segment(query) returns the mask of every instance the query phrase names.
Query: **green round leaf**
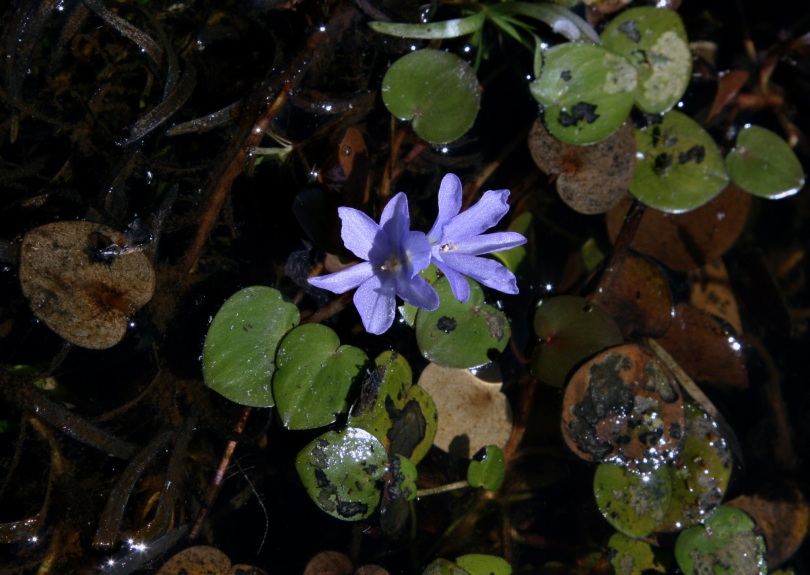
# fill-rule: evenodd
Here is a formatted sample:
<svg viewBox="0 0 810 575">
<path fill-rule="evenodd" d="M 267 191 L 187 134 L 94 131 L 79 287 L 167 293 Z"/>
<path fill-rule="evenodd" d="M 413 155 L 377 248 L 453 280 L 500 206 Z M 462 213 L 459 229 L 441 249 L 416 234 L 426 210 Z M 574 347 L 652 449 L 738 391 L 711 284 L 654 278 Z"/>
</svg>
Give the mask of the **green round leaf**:
<svg viewBox="0 0 810 575">
<path fill-rule="evenodd" d="M 468 554 L 456 558 L 456 563 L 471 575 L 511 575 L 513 571 L 509 563 L 502 558 L 497 556 L 481 554 Z"/>
<path fill-rule="evenodd" d="M 615 533 L 608 542 L 608 557 L 617 575 L 651 575 L 655 573 L 667 573 L 667 569 L 658 558 L 655 551 L 650 544 L 644 541 L 631 538 L 621 533 Z"/>
<path fill-rule="evenodd" d="M 271 382 L 275 368 L 275 359 L 278 343 L 287 332 L 298 324 L 300 317 L 297 307 L 283 300 L 279 291 L 262 285 L 243 289 L 232 296 L 224 303 L 210 325 L 205 341 L 202 359 L 205 384 L 225 397 L 239 404 L 256 407 L 269 407 L 274 405 Z"/>
<path fill-rule="evenodd" d="M 482 487 L 487 490 L 494 491 L 498 490 L 502 486 L 505 475 L 505 461 L 503 451 L 500 447 L 493 445 L 489 445 L 482 449 L 475 455 L 468 468 L 467 475 L 467 481 L 473 487 Z"/>
<path fill-rule="evenodd" d="M 380 354 L 375 360 L 376 366 L 362 384 L 360 398 L 350 414 L 349 425 L 367 430 L 381 441 L 389 453 L 404 455 L 416 464 L 426 455 L 432 444 L 437 431 L 438 419 L 436 407 L 430 395 L 421 387 L 413 385 L 413 376 L 410 366 L 403 356 L 391 351 Z"/>
<path fill-rule="evenodd" d="M 416 499 L 418 489 L 416 484 L 418 475 L 417 469 L 414 463 L 409 459 L 403 455 L 397 454 L 391 457 L 390 464 L 390 481 L 387 486 L 387 495 L 392 500 L 412 501 Z"/>
<path fill-rule="evenodd" d="M 601 350 L 623 343 L 623 338 L 613 319 L 600 307 L 588 303 L 583 297 L 564 295 L 541 301 L 535 309 L 534 320 L 534 328 L 538 341 L 532 353 L 531 368 L 532 374 L 545 383 L 558 387 L 563 386 L 571 370 L 578 364 Z"/>
<path fill-rule="evenodd" d="M 676 459 L 669 467 L 673 491 L 669 510 L 659 530 L 680 530 L 695 524 L 709 515 L 721 503 L 726 492 L 731 474 L 733 459 L 730 447 L 721 435 L 717 423 L 698 406 L 684 401 L 685 435 L 681 451 Z"/>
<path fill-rule="evenodd" d="M 685 575 L 711 573 L 716 575 L 759 574 L 763 575 L 767 573 L 765 558 L 765 546 L 763 538 L 754 532 L 754 521 L 744 512 L 731 506 L 720 506 L 714 514 L 705 521 L 703 525 L 696 525 L 681 532 L 676 541 L 675 556 L 678 565 Z"/>
<path fill-rule="evenodd" d="M 597 468 L 594 479 L 594 492 L 598 507 L 607 521 L 615 528 L 629 537 L 642 538 L 651 533 L 663 520 L 670 501 L 671 493 L 670 479 L 668 469 L 663 465 L 656 465 L 653 469 L 639 472 L 632 471 L 625 467 L 614 463 L 601 463 Z"/>
<path fill-rule="evenodd" d="M 472 67 L 456 55 L 438 50 L 425 49 L 412 52 L 393 63 L 385 74 L 382 84 L 382 100 L 391 114 L 403 120 L 410 120 L 417 135 L 433 144 L 443 144 L 458 139 L 471 128 L 478 113 L 480 98 L 477 78 Z"/>
<path fill-rule="evenodd" d="M 628 9 L 619 14 L 602 32 L 601 39 L 605 47 L 626 57 L 638 71 L 638 88 L 636 94 L 636 106 L 647 113 L 661 113 L 670 110 L 682 97 L 690 81 L 692 66 L 692 57 L 683 23 L 678 13 L 670 9 L 648 6 Z"/>
<path fill-rule="evenodd" d="M 422 575 L 470 575 L 470 573 L 453 562 L 443 558 L 438 558 L 431 562 L 422 573 Z"/>
<path fill-rule="evenodd" d="M 637 158 L 634 175 L 630 185 L 630 192 L 643 203 L 661 211 L 671 213 L 681 213 L 697 208 L 717 196 L 726 186 L 729 180 L 721 154 L 712 138 L 697 122 L 676 110 L 665 114 L 661 123 L 652 124 L 636 132 Z"/>
<path fill-rule="evenodd" d="M 622 125 L 632 108 L 637 84 L 637 74 L 635 68 L 623 57 L 594 44 L 572 42 L 553 47 L 544 55 L 544 65 L 540 76 L 530 84 L 530 90 L 535 99 L 545 107 L 545 125 L 552 135 L 563 142 L 580 145 L 598 142 L 608 137 Z"/>
<path fill-rule="evenodd" d="M 276 369 L 272 382 L 273 395 L 282 421 L 288 429 L 309 429 L 328 425 L 334 422 L 338 414 L 348 412 L 347 398 L 354 384 L 360 377 L 368 360 L 366 354 L 358 348 L 340 344 L 339 336 L 330 328 L 320 324 L 306 324 L 291 330 L 280 342 L 276 357 Z"/>
<path fill-rule="evenodd" d="M 801 164 L 790 146 L 776 134 L 762 127 L 748 125 L 739 132 L 735 148 L 730 151 L 726 158 L 726 163 L 731 177 L 741 188 L 754 195 L 771 199 L 779 199 L 797 193 L 804 185 L 805 175 Z"/>
<path fill-rule="evenodd" d="M 418 345 L 424 357 L 429 360 L 445 367 L 469 368 L 479 366 L 491 361 L 505 349 L 511 333 L 511 327 L 504 313 L 497 309 L 484 303 L 483 289 L 473 280 L 467 280 L 471 287 L 471 294 L 466 302 L 459 302 L 452 293 L 449 282 L 443 277 L 433 285 L 440 299 L 440 306 L 434 312 L 421 309 L 417 314 L 415 327 Z"/>
<path fill-rule="evenodd" d="M 296 469 L 310 497 L 325 512 L 339 519 L 356 521 L 367 517 L 375 511 L 380 502 L 381 492 L 379 484 L 384 475 L 387 457 L 384 446 L 371 434 L 363 430 L 350 427 L 339 431 L 329 431 L 318 437 L 301 450 L 296 458 Z"/>
</svg>

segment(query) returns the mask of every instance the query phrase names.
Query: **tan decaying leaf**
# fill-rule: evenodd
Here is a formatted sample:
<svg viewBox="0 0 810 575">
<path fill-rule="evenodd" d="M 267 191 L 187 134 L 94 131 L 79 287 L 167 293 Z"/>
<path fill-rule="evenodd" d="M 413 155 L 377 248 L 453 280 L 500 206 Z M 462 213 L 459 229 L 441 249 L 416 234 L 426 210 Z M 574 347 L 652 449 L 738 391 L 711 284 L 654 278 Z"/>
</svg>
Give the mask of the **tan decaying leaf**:
<svg viewBox="0 0 810 575">
<path fill-rule="evenodd" d="M 422 372 L 418 384 L 428 392 L 435 402 L 439 416 L 437 433 L 433 444 L 443 450 L 458 456 L 468 458 L 487 445 L 505 446 L 512 431 L 512 412 L 509 404 L 501 389 L 501 382 L 491 383 L 483 381 L 466 369 L 446 368 L 432 362 Z"/>
<path fill-rule="evenodd" d="M 48 224 L 29 231 L 22 240 L 20 259 L 20 280 L 23 292 L 28 299 L 33 312 L 55 332 L 71 343 L 91 349 L 106 349 L 118 343 L 126 332 L 128 319 L 151 299 L 155 288 L 155 273 L 150 261 L 140 250 L 129 248 L 126 235 L 103 225 L 84 221 L 67 221 Z"/>
<path fill-rule="evenodd" d="M 303 575 L 352 575 L 354 568 L 352 562 L 345 554 L 335 551 L 327 550 L 318 553 L 308 562 L 304 570 Z"/>
<path fill-rule="evenodd" d="M 226 554 L 214 547 L 208 546 L 194 546 L 181 551 L 169 559 L 158 571 L 157 575 L 230 575 L 231 561 Z"/>
<path fill-rule="evenodd" d="M 606 212 L 626 196 L 635 166 L 635 135 L 631 124 L 627 123 L 607 139 L 592 145 L 580 146 L 563 143 L 552 136 L 539 118 L 534 124 L 529 135 L 529 148 L 535 162 L 543 172 L 556 176 L 556 188 L 562 200 L 573 209 L 584 214 L 597 214 Z"/>
</svg>

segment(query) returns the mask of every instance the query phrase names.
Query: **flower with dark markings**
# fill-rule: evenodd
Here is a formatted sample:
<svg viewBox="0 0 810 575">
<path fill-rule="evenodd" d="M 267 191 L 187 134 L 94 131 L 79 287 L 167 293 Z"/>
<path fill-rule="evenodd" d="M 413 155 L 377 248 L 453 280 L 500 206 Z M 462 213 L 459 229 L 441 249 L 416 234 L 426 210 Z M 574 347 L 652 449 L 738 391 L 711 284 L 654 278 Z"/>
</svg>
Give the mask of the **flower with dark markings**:
<svg viewBox="0 0 810 575">
<path fill-rule="evenodd" d="M 339 208 L 339 215 L 342 221 L 341 237 L 345 246 L 363 261 L 344 270 L 308 280 L 311 285 L 337 293 L 344 293 L 357 287 L 353 300 L 366 330 L 373 334 L 382 334 L 390 328 L 394 320 L 397 296 L 409 303 L 427 310 L 435 310 L 439 304 L 439 298 L 428 282 L 418 275 L 431 262 L 431 245 L 424 233 L 410 230 L 410 221 L 407 198 L 401 191 L 392 198 L 382 211 L 379 225 L 361 211 L 346 207 Z"/>
<path fill-rule="evenodd" d="M 510 249 L 526 243 L 526 238 L 517 232 L 506 232 L 482 233 L 497 224 L 508 211 L 509 190 L 486 191 L 479 201 L 468 209 L 459 214 L 462 203 L 462 183 L 455 174 L 449 173 L 442 180 L 438 196 L 439 212 L 436 221 L 428 235 L 431 246 L 431 260 L 447 277 L 454 295 L 462 303 L 470 297 L 470 288 L 465 275 L 488 287 L 509 294 L 518 294 L 515 275 L 498 261 L 477 256 Z"/>
</svg>

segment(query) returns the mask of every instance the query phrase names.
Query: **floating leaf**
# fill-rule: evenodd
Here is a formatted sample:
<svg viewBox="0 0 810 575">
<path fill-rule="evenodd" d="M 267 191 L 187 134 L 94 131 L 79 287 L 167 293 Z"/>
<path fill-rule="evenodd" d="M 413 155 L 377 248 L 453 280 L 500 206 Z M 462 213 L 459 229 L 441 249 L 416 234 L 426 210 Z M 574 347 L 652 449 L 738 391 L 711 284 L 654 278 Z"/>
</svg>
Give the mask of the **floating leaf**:
<svg viewBox="0 0 810 575">
<path fill-rule="evenodd" d="M 572 375 L 565 392 L 562 419 L 563 436 L 570 448 L 583 459 L 594 461 L 613 461 L 635 468 L 655 462 L 660 465 L 668 461 L 678 453 L 684 430 L 683 400 L 678 384 L 657 358 L 638 346 L 627 344 L 606 350 L 584 364 Z"/>
<path fill-rule="evenodd" d="M 391 114 L 403 120 L 411 120 L 415 133 L 432 144 L 443 144 L 458 139 L 471 128 L 478 113 L 480 98 L 477 76 L 471 66 L 454 54 L 432 49 L 425 49 L 409 53 L 392 64 L 384 76 L 382 84 L 382 100 Z"/>
<path fill-rule="evenodd" d="M 746 513 L 738 509 L 724 505 L 719 507 L 703 524 L 691 527 L 681 532 L 676 541 L 675 555 L 678 565 L 685 575 L 708 573 L 719 575 L 759 574 L 764 575 L 768 572 L 765 561 L 765 546 L 763 538 L 754 532 L 754 522 Z"/>
<path fill-rule="evenodd" d="M 440 306 L 435 311 L 418 310 L 415 326 L 418 345 L 425 359 L 447 367 L 470 368 L 485 364 L 497 358 L 507 345 L 511 332 L 511 327 L 504 313 L 484 302 L 483 290 L 477 282 L 467 279 L 471 289 L 470 298 L 465 302 L 459 302 L 452 293 L 449 282 L 443 277 L 433 285 L 440 299 Z"/>
<path fill-rule="evenodd" d="M 157 575 L 229 575 L 231 571 L 231 560 L 227 555 L 215 547 L 198 545 L 183 550 L 174 555 L 158 570 Z"/>
<path fill-rule="evenodd" d="M 386 494 L 389 499 L 393 500 L 412 501 L 416 499 L 417 493 L 417 487 L 416 483 L 418 475 L 417 469 L 415 465 L 411 460 L 404 456 L 397 454 L 391 457 L 389 470 L 390 480 L 386 485 Z"/>
<path fill-rule="evenodd" d="M 647 542 L 629 537 L 622 533 L 617 532 L 613 534 L 608 542 L 608 558 L 617 575 L 651 575 L 655 573 L 668 573 L 665 565 L 661 562 L 655 549 Z"/>
<path fill-rule="evenodd" d="M 626 123 L 607 138 L 593 145 L 583 146 L 564 143 L 551 135 L 539 118 L 534 123 L 529 135 L 529 148 L 535 162 L 542 171 L 550 175 L 557 175 L 555 185 L 560 198 L 570 207 L 580 213 L 587 214 L 604 213 L 614 206 L 621 198 L 626 196 L 635 167 L 635 133 L 631 123 Z"/>
<path fill-rule="evenodd" d="M 483 554 L 468 554 L 456 558 L 456 564 L 471 575 L 511 575 L 513 572 L 509 563 L 502 558 L 496 556 Z"/>
<path fill-rule="evenodd" d="M 686 212 L 703 205 L 718 195 L 728 184 L 729 178 L 720 152 L 711 136 L 696 122 L 684 114 L 672 110 L 665 115 L 660 123 L 654 123 L 636 132 L 638 155 L 634 174 L 629 191 L 643 203 L 661 211 L 672 213 Z"/>
<path fill-rule="evenodd" d="M 339 336 L 330 328 L 320 324 L 306 324 L 292 329 L 280 342 L 276 356 L 276 370 L 273 376 L 272 389 L 279 415 L 285 426 L 290 429 L 308 429 L 329 425 L 335 421 L 337 415 L 348 411 L 347 397 L 355 382 L 359 380 L 368 361 L 366 354 L 356 346 L 340 345 Z"/>
<path fill-rule="evenodd" d="M 373 21 L 368 24 L 374 31 L 402 38 L 425 39 L 446 39 L 455 38 L 473 33 L 481 29 L 485 21 L 485 12 L 479 12 L 468 17 L 420 24 Z"/>
<path fill-rule="evenodd" d="M 339 519 L 356 521 L 370 516 L 379 505 L 381 493 L 379 483 L 383 478 L 388 457 L 385 448 L 373 435 L 362 429 L 349 427 L 339 431 L 329 431 L 318 437 L 301 450 L 296 458 L 296 469 L 310 497 L 325 512 Z"/>
<path fill-rule="evenodd" d="M 634 334 L 658 337 L 664 334 L 672 322 L 673 310 L 673 298 L 669 284 L 660 267 L 652 261 L 636 253 L 630 253 L 623 261 L 620 273 L 616 274 L 610 289 L 593 295 L 593 301 L 603 308 L 607 314 L 614 318 L 622 334 L 626 337 Z"/>
<path fill-rule="evenodd" d="M 673 321 L 668 331 L 658 340 L 663 347 L 668 350 L 678 364 L 696 381 L 713 385 L 723 389 L 742 389 L 748 386 L 748 375 L 743 347 L 734 333 L 715 317 L 686 303 L 680 303 L 675 306 Z"/>
<path fill-rule="evenodd" d="M 422 575 L 470 575 L 470 573 L 453 562 L 442 558 L 438 558 L 431 562 L 422 573 Z"/>
<path fill-rule="evenodd" d="M 635 68 L 623 57 L 613 53 L 598 45 L 572 42 L 553 47 L 544 55 L 544 65 L 540 76 L 530 84 L 530 90 L 535 99 L 545 107 L 545 124 L 551 134 L 563 142 L 580 145 L 595 143 L 608 137 L 624 123 L 633 105 L 637 81 Z"/>
<path fill-rule="evenodd" d="M 506 397 L 501 391 L 501 382 L 494 383 L 483 381 L 467 369 L 447 368 L 431 362 L 422 372 L 419 379 L 419 386 L 432 396 L 440 416 L 434 442 L 435 446 L 459 457 L 466 458 L 488 445 L 505 446 L 511 434 L 513 421 L 511 407 Z"/>
<path fill-rule="evenodd" d="M 345 554 L 331 550 L 326 550 L 318 553 L 309 560 L 304 570 L 303 575 L 352 575 L 354 568 L 352 561 Z"/>
<path fill-rule="evenodd" d="M 647 210 L 631 244 L 633 249 L 655 258 L 674 270 L 684 272 L 697 268 L 727 252 L 741 234 L 748 219 L 752 197 L 732 184 L 718 196 L 703 206 L 683 214 L 670 214 L 654 210 Z M 615 241 L 631 203 L 629 199 L 621 201 L 607 216 L 608 235 Z"/>
<path fill-rule="evenodd" d="M 757 490 L 755 494 L 738 496 L 727 504 L 745 512 L 754 519 L 758 528 L 763 534 L 767 548 L 766 558 L 769 565 L 779 565 L 785 562 L 799 550 L 805 540 L 810 524 L 810 505 L 800 489 L 790 477 L 782 476 Z"/>
<path fill-rule="evenodd" d="M 603 349 L 623 343 L 623 338 L 613 319 L 600 307 L 588 303 L 583 297 L 564 295 L 541 301 L 535 309 L 534 320 L 534 331 L 538 338 L 532 354 L 531 370 L 533 375 L 545 383 L 558 387 L 563 386 L 570 372 L 575 366 Z"/>
<path fill-rule="evenodd" d="M 283 300 L 281 293 L 271 287 L 255 286 L 243 289 L 229 298 L 218 311 L 208 330 L 202 356 L 204 384 L 238 404 L 257 407 L 269 407 L 274 405 L 271 383 L 275 367 L 276 350 L 281 339 L 287 332 L 298 324 L 300 317 L 296 306 Z"/>
<path fill-rule="evenodd" d="M 624 11 L 614 18 L 600 36 L 605 47 L 624 56 L 635 66 L 638 73 L 638 88 L 636 94 L 636 106 L 643 111 L 654 114 L 668 111 L 681 99 L 691 79 L 692 57 L 683 23 L 677 12 L 669 9 L 648 6 L 632 8 Z"/>
<path fill-rule="evenodd" d="M 468 468 L 467 475 L 467 481 L 473 487 L 482 487 L 487 490 L 494 491 L 498 490 L 502 486 L 505 476 L 505 462 L 503 450 L 499 447 L 495 445 L 488 445 L 480 450 L 476 453 Z"/>
<path fill-rule="evenodd" d="M 754 195 L 771 199 L 780 199 L 796 193 L 804 186 L 805 176 L 802 166 L 795 154 L 788 144 L 776 134 L 762 127 L 748 125 L 738 133 L 735 147 L 727 154 L 726 161 L 731 178 L 743 189 Z"/>
<path fill-rule="evenodd" d="M 642 471 L 635 471 L 614 463 L 601 463 L 597 468 L 594 479 L 594 492 L 598 507 L 607 521 L 619 531 L 630 537 L 641 538 L 653 532 L 658 524 L 663 520 L 670 501 L 671 491 L 669 472 L 666 466 L 656 464 Z"/>
<path fill-rule="evenodd" d="M 718 257 L 708 262 L 703 267 L 688 272 L 688 282 L 690 287 L 689 302 L 693 306 L 718 318 L 729 324 L 736 333 L 743 333 L 742 321 L 736 295 L 727 269 L 723 259 Z"/>
<path fill-rule="evenodd" d="M 50 328 L 66 340 L 76 345 L 92 349 L 107 349 L 118 343 L 125 335 L 130 317 L 151 299 L 155 288 L 155 274 L 149 258 L 138 249 L 126 249 L 129 242 L 125 235 L 104 225 L 83 221 L 66 221 L 47 224 L 29 231 L 23 238 L 20 250 L 20 265 L 19 274 L 22 290 L 35 314 Z"/>
<path fill-rule="evenodd" d="M 437 428 L 437 410 L 430 395 L 419 386 L 414 386 L 411 368 L 403 356 L 393 352 L 384 352 L 375 359 L 375 367 L 363 383 L 359 400 L 352 410 L 349 420 L 350 425 L 367 430 L 381 441 L 389 453 L 404 455 L 416 464 L 426 455 L 433 442 Z"/>
<path fill-rule="evenodd" d="M 658 529 L 662 531 L 675 531 L 694 525 L 711 514 L 724 498 L 730 477 L 733 460 L 729 445 L 721 435 L 716 422 L 707 414 L 694 404 L 687 402 L 683 405 L 685 409 L 685 435 L 681 452 L 676 460 L 669 465 L 672 489 L 672 498 L 667 514 Z"/>
</svg>

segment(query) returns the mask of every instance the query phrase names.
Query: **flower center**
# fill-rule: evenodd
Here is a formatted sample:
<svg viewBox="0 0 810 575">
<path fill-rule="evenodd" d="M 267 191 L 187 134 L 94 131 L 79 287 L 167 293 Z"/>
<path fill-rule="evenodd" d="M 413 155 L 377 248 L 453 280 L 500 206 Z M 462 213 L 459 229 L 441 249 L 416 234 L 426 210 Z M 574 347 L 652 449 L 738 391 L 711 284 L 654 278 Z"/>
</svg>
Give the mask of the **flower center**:
<svg viewBox="0 0 810 575">
<path fill-rule="evenodd" d="M 444 252 L 455 251 L 458 249 L 457 246 L 450 244 L 444 244 L 440 246 L 440 250 Z"/>
<path fill-rule="evenodd" d="M 383 270 L 389 271 L 395 274 L 401 272 L 402 264 L 396 255 L 391 255 L 380 268 Z"/>
</svg>

